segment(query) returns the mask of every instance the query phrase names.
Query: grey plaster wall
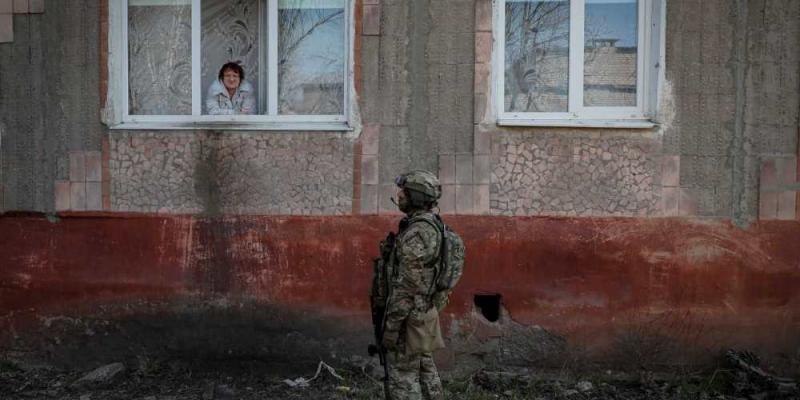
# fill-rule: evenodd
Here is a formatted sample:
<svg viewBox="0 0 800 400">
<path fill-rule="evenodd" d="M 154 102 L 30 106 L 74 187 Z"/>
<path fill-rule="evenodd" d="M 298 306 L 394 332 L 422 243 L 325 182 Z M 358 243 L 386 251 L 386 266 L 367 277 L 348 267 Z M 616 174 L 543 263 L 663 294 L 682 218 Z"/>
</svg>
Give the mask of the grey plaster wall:
<svg viewBox="0 0 800 400">
<path fill-rule="evenodd" d="M 99 31 L 97 2 L 76 0 L 48 0 L 45 14 L 14 14 L 14 42 L 0 44 L 0 123 L 3 127 L 1 167 L 3 210 L 50 211 L 54 210 L 54 181 L 69 178 L 69 151 L 100 150 L 103 130 L 99 117 L 98 65 Z"/>
<path fill-rule="evenodd" d="M 365 65 L 364 96 L 368 99 L 377 99 L 377 107 L 365 107 L 364 123 L 381 125 L 380 146 L 382 150 L 379 171 L 380 183 L 390 183 L 399 172 L 414 168 L 422 168 L 438 171 L 438 155 L 442 153 L 469 152 L 472 147 L 472 97 L 474 58 L 474 2 L 470 0 L 418 1 L 389 0 L 381 2 L 381 35 L 377 37 L 366 37 L 362 57 Z M 366 67 L 377 56 L 377 80 Z"/>
<path fill-rule="evenodd" d="M 741 224 L 751 221 L 757 217 L 759 158 L 773 154 L 796 155 L 800 90 L 798 60 L 800 44 L 800 3 L 795 1 L 708 1 L 685 0 L 668 2 L 667 78 L 674 83 L 677 108 L 677 124 L 665 134 L 665 152 L 681 155 L 680 183 L 697 199 L 699 215 L 729 216 Z"/>
<path fill-rule="evenodd" d="M 732 6 L 735 2 L 718 0 L 704 1 L 683 0 L 668 2 L 667 7 L 666 78 L 672 86 L 675 104 L 675 117 L 672 125 L 664 131 L 664 153 L 680 155 L 680 187 L 698 204 L 695 213 L 702 216 L 730 216 L 732 211 L 732 168 L 734 145 L 737 94 L 736 90 L 735 33 L 740 23 Z"/>
</svg>

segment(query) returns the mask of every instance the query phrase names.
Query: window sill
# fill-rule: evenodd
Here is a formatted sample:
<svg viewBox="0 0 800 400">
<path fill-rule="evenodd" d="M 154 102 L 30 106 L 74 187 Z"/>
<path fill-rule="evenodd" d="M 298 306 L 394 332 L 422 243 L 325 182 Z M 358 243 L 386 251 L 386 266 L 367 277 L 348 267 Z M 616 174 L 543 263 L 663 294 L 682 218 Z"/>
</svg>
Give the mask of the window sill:
<svg viewBox="0 0 800 400">
<path fill-rule="evenodd" d="M 207 130 L 260 131 L 352 131 L 352 127 L 347 122 L 231 122 L 227 121 L 223 122 L 210 122 L 204 121 L 202 122 L 125 122 L 108 126 L 112 130 Z"/>
<path fill-rule="evenodd" d="M 655 127 L 657 124 L 648 120 L 581 120 L 565 119 L 561 120 L 555 119 L 521 119 L 499 118 L 496 123 L 501 126 L 538 127 L 567 127 L 590 128 L 610 128 L 633 129 L 647 129 Z"/>
</svg>

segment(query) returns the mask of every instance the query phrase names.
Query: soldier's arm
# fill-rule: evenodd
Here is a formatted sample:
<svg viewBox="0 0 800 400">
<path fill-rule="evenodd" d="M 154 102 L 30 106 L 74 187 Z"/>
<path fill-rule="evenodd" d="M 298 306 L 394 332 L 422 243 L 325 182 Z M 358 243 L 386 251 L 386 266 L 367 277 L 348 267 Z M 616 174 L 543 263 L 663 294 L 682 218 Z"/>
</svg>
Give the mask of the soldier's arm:
<svg viewBox="0 0 800 400">
<path fill-rule="evenodd" d="M 438 232 L 432 225 L 422 222 L 418 222 L 411 226 L 397 245 L 398 269 L 398 274 L 393 280 L 391 297 L 387 311 L 385 332 L 388 332 L 390 337 L 394 334 L 399 334 L 403 322 L 413 310 L 415 295 L 426 293 L 429 288 L 430 282 L 425 282 L 424 276 L 424 270 L 428 264 L 436 258 L 438 254 L 439 241 Z"/>
</svg>

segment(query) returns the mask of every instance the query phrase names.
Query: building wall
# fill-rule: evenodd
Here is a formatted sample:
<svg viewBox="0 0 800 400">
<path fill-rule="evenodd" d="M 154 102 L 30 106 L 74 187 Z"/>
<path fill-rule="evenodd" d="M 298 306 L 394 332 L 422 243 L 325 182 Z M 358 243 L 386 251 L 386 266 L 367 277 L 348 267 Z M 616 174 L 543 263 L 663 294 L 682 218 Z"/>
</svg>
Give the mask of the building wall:
<svg viewBox="0 0 800 400">
<path fill-rule="evenodd" d="M 13 15 L 13 41 L 0 44 L 0 120 L 3 126 L 3 209 L 8 210 L 26 210 L 51 212 L 55 210 L 56 181 L 69 180 L 70 155 L 90 151 L 100 151 L 104 129 L 99 121 L 98 56 L 100 50 L 97 2 L 59 1 L 47 1 L 47 13 L 28 13 L 27 9 Z"/>
<path fill-rule="evenodd" d="M 362 0 L 356 2 L 355 82 L 357 115 L 352 132 L 111 131 L 100 122 L 107 95 L 107 2 L 48 0 L 41 14 L 13 14 L 13 41 L 0 43 L 0 211 L 0 274 L 3 323 L 21 332 L 16 315 L 49 315 L 62 304 L 98 304 L 119 300 L 141 314 L 221 296 L 226 302 L 242 298 L 333 316 L 364 317 L 366 284 L 377 241 L 396 219 L 394 176 L 413 167 L 437 171 L 444 187 L 439 209 L 468 238 L 468 270 L 447 317 L 451 343 L 477 325 L 472 298 L 475 293 L 502 293 L 509 321 L 543 327 L 576 343 L 614 343 L 614 336 L 666 315 L 692 315 L 689 322 L 675 324 L 669 334 L 678 338 L 707 317 L 708 343 L 740 344 L 777 352 L 798 347 L 797 254 L 794 249 L 800 231 L 797 192 L 800 85 L 800 1 L 669 0 L 666 9 L 666 68 L 656 128 L 636 129 L 498 127 L 492 101 L 493 3 L 488 0 Z M 501 324 L 487 335 L 502 336 L 514 326 Z M 49 219 L 14 212 L 47 212 Z M 782 331 L 780 342 L 761 333 Z M 652 324 L 642 334 L 661 334 Z M 148 303 L 154 293 L 168 300 Z"/>
<path fill-rule="evenodd" d="M 223 151 L 232 159 L 249 161 L 222 171 L 253 191 L 249 196 L 222 191 L 226 211 L 269 214 L 341 214 L 352 210 L 365 214 L 392 212 L 393 177 L 400 171 L 418 167 L 438 171 L 444 184 L 442 212 L 464 214 L 611 216 L 691 216 L 729 218 L 747 224 L 758 217 L 795 219 L 796 195 L 791 190 L 759 192 L 762 170 L 781 169 L 780 184 L 793 183 L 797 175 L 789 170 L 797 164 L 798 98 L 798 4 L 791 2 L 670 1 L 666 10 L 666 71 L 656 129 L 618 129 L 516 128 L 497 126 L 490 88 L 497 71 L 491 71 L 493 10 L 490 0 L 439 2 L 360 2 L 356 61 L 359 117 L 354 133 L 188 132 L 110 131 L 98 122 L 104 87 L 97 84 L 107 56 L 100 35 L 101 3 L 56 2 L 42 14 L 15 14 L 15 41 L 3 44 L 5 77 L 27 75 L 28 80 L 4 79 L 4 208 L 9 211 L 104 210 L 181 213 L 201 210 L 199 196 L 183 176 L 203 175 L 210 165 L 156 149 L 184 149 L 188 137 L 203 143 L 229 143 L 229 139 L 205 141 L 203 137 L 225 137 L 251 144 Z M 290 186 L 313 187 L 325 196 L 286 196 L 284 186 L 271 191 L 267 177 L 291 176 L 293 180 L 278 179 Z M 290 153 L 313 154 L 303 167 L 265 149 L 286 146 Z M 179 156 L 174 174 L 153 167 Z M 137 137 L 148 145 L 127 147 L 120 145 Z M 263 141 L 265 151 L 245 154 Z M 319 175 L 338 171 L 319 183 Z M 268 201 L 255 201 L 252 196 L 269 197 Z"/>
<path fill-rule="evenodd" d="M 231 133 L 193 132 L 115 132 L 110 139 L 109 173 L 112 177 L 110 209 L 117 211 L 223 214 L 268 214 L 339 215 L 352 213 L 352 143 L 339 134 L 321 133 Z"/>
<path fill-rule="evenodd" d="M 121 360 L 141 345 L 163 353 L 163 339 L 171 343 L 169 351 L 199 351 L 224 357 L 230 349 L 256 356 L 290 336 L 312 345 L 321 339 L 325 343 L 311 359 L 360 354 L 370 338 L 368 290 L 377 241 L 396 224 L 395 216 L 236 216 L 216 217 L 115 214 L 65 214 L 55 223 L 40 215 L 17 215 L 0 219 L 0 258 L 6 262 L 0 274 L 0 339 L 16 335 L 15 350 L 22 351 L 31 342 L 45 345 L 58 336 L 64 339 L 52 357 L 60 360 L 76 334 L 80 348 L 109 346 L 117 352 L 98 351 L 99 357 Z M 800 234 L 798 223 L 772 220 L 744 230 L 729 223 L 677 219 L 589 218 L 501 218 L 490 216 L 449 216 L 448 221 L 464 238 L 467 248 L 465 273 L 443 315 L 449 348 L 439 359 L 453 365 L 487 365 L 495 360 L 520 362 L 554 357 L 558 368 L 571 357 L 607 360 L 620 356 L 637 357 L 660 363 L 707 360 L 721 347 L 749 348 L 767 359 L 791 358 L 798 344 L 800 300 L 799 250 L 795 240 Z M 475 307 L 474 295 L 492 294 L 501 296 L 499 320 L 490 324 Z M 563 344 L 549 351 L 535 332 L 549 332 Z M 526 353 L 515 353 L 509 346 L 528 339 Z M 320 319 L 333 320 L 336 327 L 320 331 Z M 271 306 L 282 311 L 282 317 L 265 315 Z M 94 341 L 85 331 L 105 332 Z M 186 343 L 174 344 L 175 338 L 185 338 Z M 198 340 L 205 344 L 199 349 L 192 348 Z"/>
</svg>

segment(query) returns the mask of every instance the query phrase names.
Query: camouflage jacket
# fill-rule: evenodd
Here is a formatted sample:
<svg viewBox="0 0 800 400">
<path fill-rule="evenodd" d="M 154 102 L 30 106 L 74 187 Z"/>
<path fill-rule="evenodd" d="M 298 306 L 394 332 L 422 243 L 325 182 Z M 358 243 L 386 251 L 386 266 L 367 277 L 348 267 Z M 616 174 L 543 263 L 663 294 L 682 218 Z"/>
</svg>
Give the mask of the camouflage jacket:
<svg viewBox="0 0 800 400">
<path fill-rule="evenodd" d="M 385 332 L 402 334 L 403 324 L 413 312 L 424 313 L 431 307 L 431 292 L 435 277 L 441 243 L 441 233 L 432 225 L 423 221 L 419 221 L 405 227 L 402 221 L 401 228 L 398 234 L 391 259 L 393 261 L 387 270 L 390 275 L 389 282 L 390 287 L 386 313 Z M 407 216 L 404 222 L 408 221 L 430 211 L 414 211 Z"/>
</svg>

